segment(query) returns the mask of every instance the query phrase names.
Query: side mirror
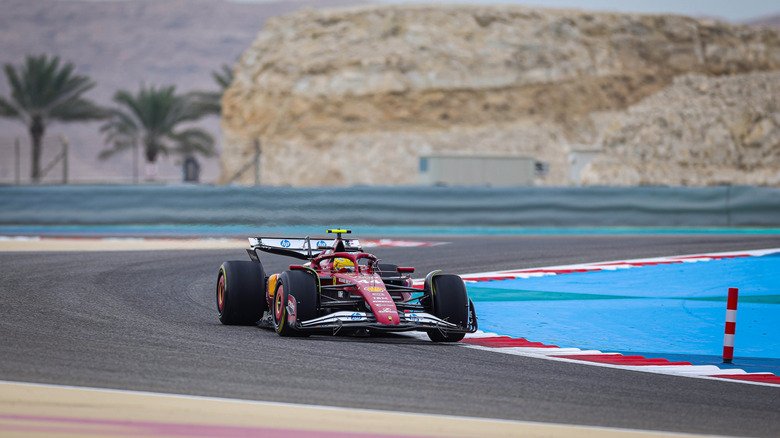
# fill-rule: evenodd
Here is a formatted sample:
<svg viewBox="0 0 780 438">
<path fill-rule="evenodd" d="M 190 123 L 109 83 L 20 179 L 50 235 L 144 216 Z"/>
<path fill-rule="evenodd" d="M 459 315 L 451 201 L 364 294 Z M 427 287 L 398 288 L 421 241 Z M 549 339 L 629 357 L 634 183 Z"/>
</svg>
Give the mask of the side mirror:
<svg viewBox="0 0 780 438">
<path fill-rule="evenodd" d="M 406 274 L 404 273 L 410 274 L 414 272 L 416 268 L 412 267 L 398 267 L 396 271 L 402 274 Z"/>
</svg>

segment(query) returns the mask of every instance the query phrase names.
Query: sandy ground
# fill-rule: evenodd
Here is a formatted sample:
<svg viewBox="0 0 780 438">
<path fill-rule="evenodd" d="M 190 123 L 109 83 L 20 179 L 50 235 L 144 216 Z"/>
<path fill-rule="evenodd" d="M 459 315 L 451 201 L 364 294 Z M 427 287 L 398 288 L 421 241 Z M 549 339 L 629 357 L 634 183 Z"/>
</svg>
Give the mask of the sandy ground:
<svg viewBox="0 0 780 438">
<path fill-rule="evenodd" d="M 562 437 L 622 437 L 695 436 L 619 429 L 557 425 L 459 417 L 415 414 L 209 398 L 4 382 L 0 382 L 0 437 L 59 437 L 81 436 L 104 437 L 147 436 L 173 437 L 193 434 L 203 437 L 276 436 L 299 437 L 374 437 L 379 438 L 424 437 Z"/>
<path fill-rule="evenodd" d="M 197 250 L 249 248 L 248 240 L 244 239 L 230 239 L 226 238 L 202 239 L 145 238 L 52 238 L 30 237 L 0 237 L 0 251 L 20 251 L 25 252 L 48 251 L 124 251 L 141 250 L 145 251 L 152 250 Z"/>
</svg>

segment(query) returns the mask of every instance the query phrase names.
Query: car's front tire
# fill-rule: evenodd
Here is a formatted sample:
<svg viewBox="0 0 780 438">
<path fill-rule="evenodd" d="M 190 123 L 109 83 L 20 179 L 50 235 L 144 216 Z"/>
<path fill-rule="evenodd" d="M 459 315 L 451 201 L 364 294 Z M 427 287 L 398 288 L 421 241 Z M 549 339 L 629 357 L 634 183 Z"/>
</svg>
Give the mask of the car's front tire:
<svg viewBox="0 0 780 438">
<path fill-rule="evenodd" d="M 465 328 L 469 322 L 469 300 L 464 282 L 458 275 L 437 273 L 426 279 L 424 290 L 424 301 L 430 313 L 443 320 Z M 465 333 L 448 331 L 444 329 L 431 329 L 426 332 L 433 342 L 458 342 L 464 338 Z"/>
<path fill-rule="evenodd" d="M 280 336 L 306 336 L 306 333 L 296 330 L 291 319 L 298 321 L 306 321 L 316 317 L 317 311 L 318 286 L 316 277 L 311 273 L 300 270 L 293 270 L 282 273 L 277 281 L 274 296 L 274 305 L 273 309 L 275 329 Z M 290 316 L 287 304 L 294 307 L 295 315 Z"/>
<path fill-rule="evenodd" d="M 265 300 L 265 274 L 261 264 L 253 261 L 227 261 L 222 264 L 219 270 L 216 291 L 216 303 L 221 323 L 227 325 L 253 325 L 260 319 L 267 308 L 267 304 Z"/>
</svg>

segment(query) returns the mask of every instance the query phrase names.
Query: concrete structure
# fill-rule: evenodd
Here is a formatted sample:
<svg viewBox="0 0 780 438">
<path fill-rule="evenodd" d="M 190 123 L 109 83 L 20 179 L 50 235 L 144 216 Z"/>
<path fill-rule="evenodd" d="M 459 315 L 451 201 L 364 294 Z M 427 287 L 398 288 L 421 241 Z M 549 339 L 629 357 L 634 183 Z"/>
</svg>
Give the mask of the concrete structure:
<svg viewBox="0 0 780 438">
<path fill-rule="evenodd" d="M 601 146 L 591 146 L 579 145 L 571 148 L 571 152 L 569 153 L 570 177 L 570 182 L 572 185 L 581 186 L 582 184 L 581 175 L 580 175 L 585 166 L 598 157 L 602 152 Z"/>
<path fill-rule="evenodd" d="M 419 163 L 419 184 L 424 185 L 484 186 L 510 186 L 533 185 L 535 160 L 531 157 L 511 155 L 447 155 L 437 154 L 435 155 L 421 156 Z"/>
</svg>

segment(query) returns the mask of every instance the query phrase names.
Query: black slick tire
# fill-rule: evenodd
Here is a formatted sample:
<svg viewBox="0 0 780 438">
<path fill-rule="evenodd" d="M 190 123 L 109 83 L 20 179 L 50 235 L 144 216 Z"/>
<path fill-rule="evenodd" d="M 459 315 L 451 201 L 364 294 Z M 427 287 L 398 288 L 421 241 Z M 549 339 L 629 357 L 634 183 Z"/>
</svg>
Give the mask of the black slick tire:
<svg viewBox="0 0 780 438">
<path fill-rule="evenodd" d="M 291 299 L 295 304 L 295 321 L 305 321 L 317 317 L 318 300 L 318 287 L 317 280 L 313 274 L 299 269 L 282 273 L 279 277 L 274 294 L 274 306 L 273 310 L 275 331 L 282 337 L 295 336 L 307 336 L 307 333 L 297 330 L 290 324 L 287 304 Z"/>
<path fill-rule="evenodd" d="M 221 265 L 218 275 L 216 293 L 216 299 L 220 322 L 225 325 L 254 325 L 262 316 L 267 307 L 265 299 L 265 290 L 266 286 L 264 270 L 260 263 L 253 261 L 227 261 Z"/>
<path fill-rule="evenodd" d="M 425 300 L 430 312 L 436 317 L 464 328 L 468 327 L 469 319 L 469 300 L 464 282 L 459 276 L 451 274 L 437 274 L 430 277 L 425 286 Z M 465 333 L 436 329 L 431 329 L 426 332 L 433 342 L 458 342 L 464 338 Z"/>
</svg>

